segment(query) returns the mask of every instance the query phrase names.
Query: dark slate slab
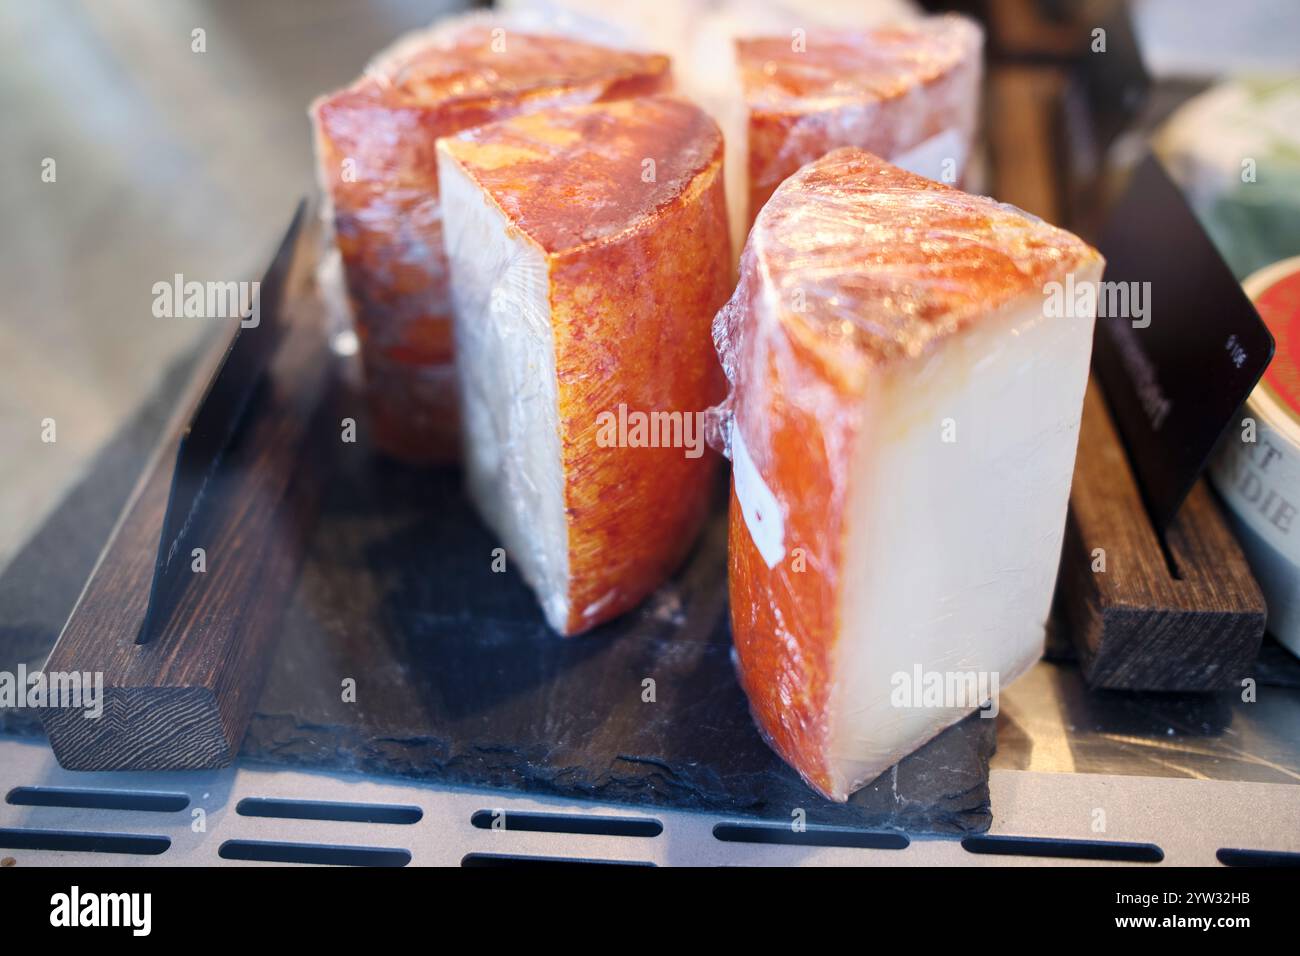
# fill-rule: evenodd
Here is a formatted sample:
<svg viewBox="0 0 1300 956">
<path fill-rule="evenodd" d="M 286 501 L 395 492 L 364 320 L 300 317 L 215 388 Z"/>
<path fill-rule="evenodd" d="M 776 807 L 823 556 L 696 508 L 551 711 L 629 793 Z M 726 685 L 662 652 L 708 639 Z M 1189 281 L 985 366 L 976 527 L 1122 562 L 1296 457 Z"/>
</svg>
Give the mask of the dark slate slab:
<svg viewBox="0 0 1300 956">
<path fill-rule="evenodd" d="M 788 819 L 794 808 L 804 808 L 810 821 L 934 833 L 965 833 L 989 827 L 987 764 L 994 747 L 994 721 L 973 718 L 951 729 L 843 805 L 831 804 L 806 787 L 758 736 L 733 671 L 725 596 L 725 513 L 722 486 L 715 515 L 684 569 L 644 606 L 586 636 L 562 640 L 547 629 L 532 595 L 516 572 L 494 573 L 490 562 L 497 543 L 465 499 L 457 473 L 417 471 L 374 457 L 356 444 L 344 452 L 288 611 L 272 671 L 242 749 L 246 759 L 301 767 L 398 775 L 466 785 Z M 356 681 L 356 703 L 343 702 L 344 680 Z M 654 680 L 655 702 L 642 700 L 645 680 Z"/>
</svg>

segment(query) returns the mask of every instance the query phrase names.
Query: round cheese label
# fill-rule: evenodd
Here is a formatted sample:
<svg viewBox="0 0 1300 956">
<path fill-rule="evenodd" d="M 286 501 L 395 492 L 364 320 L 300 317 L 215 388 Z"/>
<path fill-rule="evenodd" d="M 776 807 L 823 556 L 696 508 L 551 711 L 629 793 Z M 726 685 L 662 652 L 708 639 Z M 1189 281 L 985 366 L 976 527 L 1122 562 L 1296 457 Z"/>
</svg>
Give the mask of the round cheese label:
<svg viewBox="0 0 1300 956">
<path fill-rule="evenodd" d="M 1253 279 L 1248 290 L 1260 315 L 1274 337 L 1276 344 L 1275 354 L 1264 374 L 1264 385 L 1280 409 L 1295 423 L 1300 424 L 1300 256 L 1269 267 Z"/>
</svg>

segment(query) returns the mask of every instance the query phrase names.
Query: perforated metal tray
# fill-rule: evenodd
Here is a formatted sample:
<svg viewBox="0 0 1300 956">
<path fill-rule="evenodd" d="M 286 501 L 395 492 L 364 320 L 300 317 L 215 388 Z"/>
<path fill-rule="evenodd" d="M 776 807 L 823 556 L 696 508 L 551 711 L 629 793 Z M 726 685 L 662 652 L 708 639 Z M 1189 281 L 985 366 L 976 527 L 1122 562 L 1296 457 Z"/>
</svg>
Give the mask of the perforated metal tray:
<svg viewBox="0 0 1300 956">
<path fill-rule="evenodd" d="M 1248 711 L 1211 735 L 1196 735 L 1177 713 L 1186 701 L 1139 702 L 1087 695 L 1067 669 L 1043 662 L 1003 695 L 1002 743 L 990 780 L 993 822 L 989 835 L 953 840 L 787 826 L 712 814 L 573 802 L 507 792 L 452 789 L 372 777 L 303 773 L 242 764 L 219 772 L 73 774 L 58 767 L 46 744 L 32 738 L 0 737 L 0 861 L 7 865 L 254 865 L 274 862 L 376 865 L 493 865 L 548 861 L 666 865 L 1213 865 L 1278 861 L 1278 854 L 1300 854 L 1300 780 L 1293 753 L 1264 752 L 1280 741 L 1298 739 L 1279 726 L 1300 704 L 1295 689 L 1271 689 L 1270 711 Z M 1149 727 L 1110 731 L 1102 714 L 1129 706 L 1141 707 Z M 1260 737 L 1259 720 L 1273 728 L 1276 736 Z"/>
</svg>

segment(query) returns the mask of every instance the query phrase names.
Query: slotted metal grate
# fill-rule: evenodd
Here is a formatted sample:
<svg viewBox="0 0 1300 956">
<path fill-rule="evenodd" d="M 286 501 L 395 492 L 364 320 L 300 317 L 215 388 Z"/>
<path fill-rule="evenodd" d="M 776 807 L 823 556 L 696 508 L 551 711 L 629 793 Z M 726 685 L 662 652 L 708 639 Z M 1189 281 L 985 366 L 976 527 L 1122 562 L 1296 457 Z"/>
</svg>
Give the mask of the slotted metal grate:
<svg viewBox="0 0 1300 956">
<path fill-rule="evenodd" d="M 413 783 L 237 766 L 217 773 L 75 773 L 61 770 L 43 742 L 0 737 L 4 800 L 0 805 L 0 861 L 7 865 L 256 865 L 270 863 L 403 866 L 410 865 L 488 866 L 563 863 L 666 865 L 1216 865 L 1300 862 L 1300 786 L 1092 774 L 1059 774 L 995 769 L 990 777 L 994 823 L 989 835 L 959 841 L 816 827 L 802 833 L 759 821 L 663 809 L 581 804 L 510 793 L 448 789 Z"/>
</svg>

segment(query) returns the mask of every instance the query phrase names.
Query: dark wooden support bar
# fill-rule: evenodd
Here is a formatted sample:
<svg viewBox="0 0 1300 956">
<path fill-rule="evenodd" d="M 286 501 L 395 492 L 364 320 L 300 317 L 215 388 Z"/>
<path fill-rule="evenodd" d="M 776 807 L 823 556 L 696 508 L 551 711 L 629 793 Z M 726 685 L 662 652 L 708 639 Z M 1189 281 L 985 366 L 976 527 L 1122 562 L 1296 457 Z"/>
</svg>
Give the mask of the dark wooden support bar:
<svg viewBox="0 0 1300 956">
<path fill-rule="evenodd" d="M 316 234 L 309 229 L 299 236 L 284 298 L 285 336 L 205 494 L 201 523 L 186 540 L 205 550 L 206 571 L 191 573 L 174 608 L 150 642 L 139 643 L 180 436 L 227 344 L 216 343 L 160 450 L 143 474 L 118 526 L 44 667 L 46 672 L 102 673 L 104 689 L 103 716 L 90 720 L 81 709 L 46 708 L 41 718 L 60 766 L 75 770 L 212 769 L 232 762 L 263 683 L 280 616 L 292 587 L 324 478 L 313 443 L 338 438 L 338 423 L 328 421 L 322 399 L 338 364 L 329 352 L 313 282 Z"/>
</svg>

